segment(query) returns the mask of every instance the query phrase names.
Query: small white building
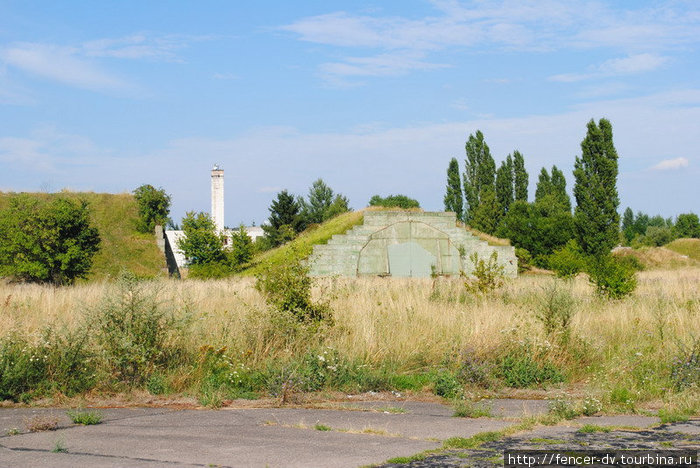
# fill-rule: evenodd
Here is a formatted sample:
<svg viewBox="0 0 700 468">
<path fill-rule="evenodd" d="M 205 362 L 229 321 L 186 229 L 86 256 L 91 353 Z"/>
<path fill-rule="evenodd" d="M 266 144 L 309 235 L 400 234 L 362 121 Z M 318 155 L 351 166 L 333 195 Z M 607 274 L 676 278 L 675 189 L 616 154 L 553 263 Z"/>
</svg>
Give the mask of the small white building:
<svg viewBox="0 0 700 468">
<path fill-rule="evenodd" d="M 224 217 L 224 170 L 219 165 L 215 165 L 211 172 L 211 217 L 218 232 L 225 234 L 225 246 L 230 245 L 231 234 L 236 230 L 225 228 Z M 180 230 L 166 230 L 164 233 L 166 240 L 166 250 L 169 246 L 178 268 L 186 267 L 187 265 L 185 257 L 183 253 L 178 247 L 178 241 L 185 236 L 184 231 Z M 254 241 L 260 237 L 264 237 L 264 232 L 262 228 L 258 226 L 244 226 L 249 237 Z"/>
</svg>

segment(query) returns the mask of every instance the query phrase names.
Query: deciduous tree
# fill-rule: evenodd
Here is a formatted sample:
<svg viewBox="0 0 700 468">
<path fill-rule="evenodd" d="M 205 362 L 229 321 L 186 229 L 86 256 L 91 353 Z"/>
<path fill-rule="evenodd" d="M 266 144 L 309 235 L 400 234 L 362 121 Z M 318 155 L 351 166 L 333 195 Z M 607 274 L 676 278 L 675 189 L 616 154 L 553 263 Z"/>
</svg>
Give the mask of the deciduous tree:
<svg viewBox="0 0 700 468">
<path fill-rule="evenodd" d="M 446 193 L 444 199 L 445 210 L 455 212 L 458 220 L 463 220 L 463 197 L 462 193 L 458 162 L 456 158 L 452 158 L 447 169 L 447 178 Z"/>
</svg>

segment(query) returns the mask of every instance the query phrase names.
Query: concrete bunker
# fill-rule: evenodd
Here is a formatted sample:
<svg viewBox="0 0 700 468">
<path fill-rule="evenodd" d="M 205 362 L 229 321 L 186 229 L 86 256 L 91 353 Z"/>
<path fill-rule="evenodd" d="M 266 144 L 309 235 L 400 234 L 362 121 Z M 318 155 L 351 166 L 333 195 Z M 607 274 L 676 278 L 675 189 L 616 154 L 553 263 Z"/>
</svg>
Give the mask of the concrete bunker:
<svg viewBox="0 0 700 468">
<path fill-rule="evenodd" d="M 512 246 L 492 246 L 472 234 L 463 227 L 457 226 L 455 213 L 445 212 L 367 211 L 364 216 L 364 223 L 341 235 L 336 235 L 325 245 L 316 245 L 310 259 L 310 273 L 315 276 L 383 276 L 406 277 L 429 277 L 434 274 L 441 275 L 457 275 L 461 272 L 471 273 L 474 267 L 470 257 L 474 252 L 481 258 L 488 258 L 496 251 L 499 264 L 504 266 L 506 276 L 517 276 L 517 260 Z"/>
</svg>

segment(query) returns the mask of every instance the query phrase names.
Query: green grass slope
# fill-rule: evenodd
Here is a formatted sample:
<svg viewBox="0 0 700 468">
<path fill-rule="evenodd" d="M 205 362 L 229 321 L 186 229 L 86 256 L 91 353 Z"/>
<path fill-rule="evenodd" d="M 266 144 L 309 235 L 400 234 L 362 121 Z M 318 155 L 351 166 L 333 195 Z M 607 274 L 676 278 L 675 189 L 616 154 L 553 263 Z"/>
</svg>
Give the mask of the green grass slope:
<svg viewBox="0 0 700 468">
<path fill-rule="evenodd" d="M 262 253 L 256 256 L 251 263 L 251 266 L 240 273 L 243 275 L 254 275 L 262 271 L 266 268 L 284 263 L 291 253 L 294 252 L 302 257 L 306 257 L 311 254 L 314 245 L 327 243 L 330 238 L 336 234 L 343 234 L 354 226 L 363 223 L 364 217 L 364 211 L 354 211 L 342 214 L 322 224 L 310 227 L 293 240 L 281 246 Z"/>
<path fill-rule="evenodd" d="M 700 239 L 694 238 L 681 238 L 673 241 L 665 246 L 666 248 L 675 252 L 679 254 L 684 255 L 688 257 L 697 261 L 700 261 Z"/>
<path fill-rule="evenodd" d="M 99 231 L 101 239 L 100 250 L 96 255 L 88 279 L 92 280 L 115 276 L 123 269 L 127 269 L 140 276 L 155 276 L 161 274 L 165 264 L 164 258 L 156 244 L 154 235 L 138 233 L 135 228 L 138 212 L 136 201 L 131 194 L 116 194 L 63 191 L 59 193 L 31 193 L 32 197 L 45 200 L 54 197 L 62 197 L 75 200 L 80 199 L 88 202 L 91 213 L 92 221 Z M 0 192 L 0 209 L 6 208 L 13 193 Z"/>
</svg>

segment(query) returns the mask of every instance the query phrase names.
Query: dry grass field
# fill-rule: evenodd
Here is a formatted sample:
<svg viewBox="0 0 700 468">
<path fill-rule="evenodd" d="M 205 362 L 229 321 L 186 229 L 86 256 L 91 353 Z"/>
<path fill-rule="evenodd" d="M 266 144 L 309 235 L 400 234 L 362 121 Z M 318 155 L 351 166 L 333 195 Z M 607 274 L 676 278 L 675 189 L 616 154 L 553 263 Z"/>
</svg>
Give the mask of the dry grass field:
<svg viewBox="0 0 700 468">
<path fill-rule="evenodd" d="M 164 363 L 153 388 L 172 394 L 198 393 L 202 402 L 236 395 L 236 386 L 257 392 L 274 391 L 274 376 L 304 375 L 315 383 L 307 389 L 392 389 L 419 391 L 437 388 L 447 375 L 469 391 L 502 390 L 512 376 L 517 380 L 538 369 L 529 364 L 549 365 L 561 378 L 534 377 L 532 383 L 519 386 L 596 399 L 611 410 L 635 408 L 639 405 L 670 405 L 691 413 L 698 411 L 698 351 L 700 347 L 700 269 L 694 268 L 638 272 L 639 286 L 628 299 L 613 301 L 597 297 L 583 274 L 569 282 L 544 275 L 523 275 L 490 294 L 476 295 L 467 291 L 459 279 L 402 280 L 382 278 L 360 279 L 326 279 L 315 282 L 314 299 L 330 304 L 335 321 L 310 330 L 273 313 L 251 278 L 199 281 L 156 280 L 141 284 L 142 292 L 173 317 L 186 317 L 187 324 L 167 339 L 178 342 L 180 359 Z M 82 330 L 89 344 L 95 331 L 85 324 L 105 307 L 105 300 L 119 296 L 118 284 L 101 282 L 62 288 L 25 284 L 0 284 L 0 339 L 21 335 L 30 343 L 39 340 L 43 330 Z M 529 360 L 509 367 L 503 363 L 525 354 Z M 543 317 L 549 313 L 555 324 L 546 332 Z M 102 383 L 92 388 L 110 390 L 126 388 Z M 568 325 L 562 325 L 558 313 L 570 318 Z M 102 370 L 101 382 L 109 382 L 109 372 Z M 151 380 L 137 384 L 149 387 Z"/>
</svg>

